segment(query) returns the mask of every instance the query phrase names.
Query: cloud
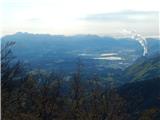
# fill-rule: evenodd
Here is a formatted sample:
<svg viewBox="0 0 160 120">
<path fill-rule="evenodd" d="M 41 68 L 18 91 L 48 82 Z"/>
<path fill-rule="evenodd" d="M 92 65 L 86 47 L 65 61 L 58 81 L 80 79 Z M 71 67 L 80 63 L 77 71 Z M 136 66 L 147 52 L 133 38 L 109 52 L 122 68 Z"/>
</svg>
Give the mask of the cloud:
<svg viewBox="0 0 160 120">
<path fill-rule="evenodd" d="M 113 21 L 111 22 L 117 21 L 132 22 L 136 20 L 147 20 L 154 19 L 159 16 L 157 15 L 159 14 L 157 10 L 157 12 L 155 11 L 121 11 L 121 12 L 105 13 L 97 14 L 93 14 L 89 15 L 82 19 L 89 21 Z"/>
<path fill-rule="evenodd" d="M 81 20 L 86 22 L 86 26 L 87 30 L 93 32 L 93 33 L 106 34 L 114 36 L 117 35 L 117 36 L 121 36 L 121 33 L 118 32 L 122 30 L 123 29 L 133 29 L 137 31 L 143 35 L 144 36 L 158 36 L 159 32 L 158 30 L 159 20 L 159 13 L 155 11 L 142 11 L 127 10 L 123 11 L 115 12 L 110 12 L 95 14 L 89 14 L 85 17 L 81 18 Z"/>
<path fill-rule="evenodd" d="M 10 33 L 14 33 L 18 31 L 26 31 L 36 33 L 45 33 L 47 32 L 53 34 L 78 34 L 82 33 L 89 34 L 108 34 L 115 33 L 117 29 L 126 28 L 133 28 L 137 30 L 142 29 L 139 31 L 149 31 L 149 33 L 157 31 L 157 19 L 154 14 L 146 12 L 139 12 L 142 11 L 153 11 L 159 10 L 158 0 L 153 0 L 149 1 L 143 0 L 131 0 L 133 1 L 125 0 L 66 0 L 8 0 L 2 0 L 2 13 L 3 19 L 0 19 L 3 28 L 4 34 Z M 137 14 L 134 10 L 138 10 Z M 127 10 L 133 10 L 131 11 L 125 11 Z M 117 12 L 122 11 L 124 12 Z"/>
<path fill-rule="evenodd" d="M 27 21 L 33 22 L 37 22 L 41 20 L 38 18 L 29 18 L 31 19 L 27 19 Z"/>
</svg>

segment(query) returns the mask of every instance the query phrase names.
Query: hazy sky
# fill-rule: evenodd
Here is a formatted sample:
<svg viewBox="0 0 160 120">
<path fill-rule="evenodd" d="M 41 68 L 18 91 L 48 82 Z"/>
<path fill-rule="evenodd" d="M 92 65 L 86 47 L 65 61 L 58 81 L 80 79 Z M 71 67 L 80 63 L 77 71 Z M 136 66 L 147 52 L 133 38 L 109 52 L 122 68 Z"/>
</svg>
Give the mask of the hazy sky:
<svg viewBox="0 0 160 120">
<path fill-rule="evenodd" d="M 1 0 L 1 8 L 2 13 L 1 17 L 2 35 L 9 34 L 17 32 L 44 33 L 55 34 L 63 34 L 67 35 L 78 34 L 87 34 L 110 35 L 121 35 L 121 29 L 128 29 L 135 30 L 145 36 L 157 36 L 159 31 L 158 32 L 159 22 L 159 11 L 158 13 L 159 7 L 158 0 Z"/>
</svg>

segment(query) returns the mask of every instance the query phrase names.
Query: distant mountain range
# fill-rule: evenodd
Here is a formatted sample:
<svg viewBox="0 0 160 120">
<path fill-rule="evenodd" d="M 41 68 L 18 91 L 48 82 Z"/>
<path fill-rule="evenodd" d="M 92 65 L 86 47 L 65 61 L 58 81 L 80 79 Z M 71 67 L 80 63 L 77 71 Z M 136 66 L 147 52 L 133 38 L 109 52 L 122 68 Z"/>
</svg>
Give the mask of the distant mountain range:
<svg viewBox="0 0 160 120">
<path fill-rule="evenodd" d="M 6 36 L 2 38 L 2 45 L 8 41 L 15 41 L 16 43 L 15 47 L 13 48 L 13 52 L 17 59 L 22 61 L 33 69 L 37 68 L 51 70 L 61 70 L 67 73 L 72 73 L 75 69 L 76 60 L 80 57 L 85 67 L 85 73 L 88 74 L 96 72 L 101 76 L 108 76 L 107 79 L 109 78 L 112 80 L 113 78 L 123 83 L 128 82 L 147 79 L 155 77 L 160 75 L 160 55 L 159 57 L 160 49 L 160 40 L 152 38 L 147 39 L 148 45 L 148 49 L 149 53 L 144 57 L 142 56 L 143 52 L 143 49 L 137 41 L 129 38 L 124 38 L 102 37 L 94 35 L 81 35 L 69 36 L 57 35 L 39 34 L 19 33 L 14 34 Z M 122 59 L 116 60 L 101 59 L 105 57 L 115 58 L 117 57 Z M 94 59 L 99 57 L 100 59 Z"/>
<path fill-rule="evenodd" d="M 55 65 L 60 68 L 58 64 L 66 61 L 69 63 L 73 63 L 73 61 L 79 57 L 83 59 L 85 59 L 95 61 L 99 63 L 99 66 L 104 66 L 108 65 L 108 67 L 121 68 L 125 68 L 133 63 L 138 57 L 142 56 L 143 52 L 143 49 L 137 41 L 129 38 L 124 38 L 102 37 L 94 35 L 80 35 L 70 36 L 56 35 L 40 34 L 20 33 L 16 33 L 16 34 L 5 36 L 2 39 L 2 44 L 6 42 L 7 41 L 13 41 L 17 42 L 13 50 L 16 57 L 21 60 L 25 61 L 27 63 L 32 64 L 36 67 L 41 65 L 42 63 L 45 68 L 51 68 L 47 66 Z M 148 48 L 149 54 L 157 52 L 159 50 L 160 40 L 151 38 L 147 39 L 148 43 Z M 102 54 L 107 54 L 113 53 L 118 55 L 117 56 L 111 56 L 110 55 L 111 61 L 113 57 L 116 60 L 115 57 L 120 58 L 116 61 L 114 61 L 115 65 L 111 64 L 113 62 L 105 60 L 105 58 L 101 59 Z M 100 58 L 100 59 L 94 60 L 93 59 L 96 58 Z M 104 65 L 101 61 L 103 61 Z M 48 64 L 45 63 L 47 62 Z"/>
</svg>

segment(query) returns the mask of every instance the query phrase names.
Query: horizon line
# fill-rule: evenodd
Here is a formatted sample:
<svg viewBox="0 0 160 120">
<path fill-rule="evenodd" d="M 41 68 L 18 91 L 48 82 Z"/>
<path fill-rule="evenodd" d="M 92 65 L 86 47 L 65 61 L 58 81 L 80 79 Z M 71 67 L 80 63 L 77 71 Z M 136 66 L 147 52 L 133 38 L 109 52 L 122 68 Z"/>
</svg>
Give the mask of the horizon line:
<svg viewBox="0 0 160 120">
<path fill-rule="evenodd" d="M 128 38 L 131 36 L 127 35 L 122 35 L 124 34 L 120 35 L 120 34 L 115 35 L 103 34 L 105 35 L 99 34 L 95 34 L 87 33 L 73 34 L 56 34 L 52 33 L 54 34 L 50 33 L 39 33 L 27 32 L 23 32 L 19 31 L 19 32 L 4 34 L 0 34 L 0 39 L 7 36 L 18 34 L 27 34 L 38 35 L 42 35 L 57 36 L 63 36 L 67 37 L 76 36 L 90 36 L 105 37 L 120 38 Z M 160 35 L 147 35 L 149 36 L 144 36 L 142 37 L 149 38 L 156 38 L 160 39 Z"/>
</svg>

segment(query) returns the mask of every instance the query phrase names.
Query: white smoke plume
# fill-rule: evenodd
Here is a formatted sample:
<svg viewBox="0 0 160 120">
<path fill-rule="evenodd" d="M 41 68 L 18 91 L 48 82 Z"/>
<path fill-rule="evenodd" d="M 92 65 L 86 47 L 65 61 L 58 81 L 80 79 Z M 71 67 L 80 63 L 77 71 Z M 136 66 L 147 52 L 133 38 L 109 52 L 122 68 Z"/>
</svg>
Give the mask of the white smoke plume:
<svg viewBox="0 0 160 120">
<path fill-rule="evenodd" d="M 124 29 L 123 32 L 124 33 L 129 34 L 127 35 L 131 35 L 131 38 L 137 40 L 143 48 L 144 52 L 143 51 L 143 56 L 145 56 L 148 52 L 147 46 L 147 42 L 146 39 L 135 31 L 128 30 Z"/>
</svg>

